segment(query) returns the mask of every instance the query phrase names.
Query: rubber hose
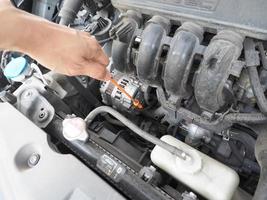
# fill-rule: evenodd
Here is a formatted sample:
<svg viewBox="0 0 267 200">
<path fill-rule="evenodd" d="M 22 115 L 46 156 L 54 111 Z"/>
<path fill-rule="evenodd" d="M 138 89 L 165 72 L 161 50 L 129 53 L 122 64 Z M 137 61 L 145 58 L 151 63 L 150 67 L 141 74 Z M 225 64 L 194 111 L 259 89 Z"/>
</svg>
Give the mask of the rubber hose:
<svg viewBox="0 0 267 200">
<path fill-rule="evenodd" d="M 262 43 L 263 42 L 259 42 L 257 45 L 258 49 L 259 50 L 262 64 L 262 66 L 266 71 L 267 69 L 267 61 L 265 53 L 264 47 Z"/>
<path fill-rule="evenodd" d="M 67 26 L 73 22 L 78 12 L 83 4 L 83 0 L 64 0 L 63 6 L 62 7 L 59 13 L 59 17 L 61 17 L 59 23 L 59 24 Z"/>
<path fill-rule="evenodd" d="M 188 155 L 183 151 L 153 136 L 146 132 L 141 129 L 136 125 L 129 120 L 118 112 L 110 107 L 106 106 L 100 106 L 89 113 L 89 115 L 85 118 L 86 123 L 91 123 L 98 114 L 104 113 L 108 113 L 119 120 L 120 121 L 126 126 L 138 135 L 144 139 L 150 142 L 155 145 L 159 146 L 164 149 L 173 154 L 183 159 L 185 159 Z"/>
<path fill-rule="evenodd" d="M 267 115 L 267 100 L 264 93 L 263 87 L 261 84 L 259 74 L 257 70 L 257 66 L 259 65 L 259 58 L 258 58 L 256 50 L 255 51 L 256 46 L 255 42 L 251 39 L 246 39 L 244 43 L 244 51 L 246 62 L 246 64 L 248 68 L 248 72 L 251 85 L 253 92 L 257 102 L 257 104 L 261 112 L 265 115 Z M 263 46 L 259 45 L 262 43 L 260 43 L 257 45 L 260 50 L 261 58 L 264 56 L 262 55 L 264 52 Z M 266 64 L 265 59 L 262 60 L 262 64 Z"/>
<path fill-rule="evenodd" d="M 252 89 L 256 99 L 257 103 L 258 106 L 261 112 L 265 115 L 267 115 L 267 99 L 266 99 L 262 85 L 261 86 L 259 75 L 256 67 L 250 67 L 248 68 L 249 76 L 250 80 Z"/>
<path fill-rule="evenodd" d="M 201 116 L 190 111 L 182 107 L 178 109 L 177 114 L 177 115 L 179 119 L 183 119 L 189 122 L 199 126 L 207 130 L 214 132 L 219 133 L 228 128 L 232 126 L 232 123 L 225 120 L 221 120 L 209 121 L 205 119 Z"/>
<path fill-rule="evenodd" d="M 267 122 L 267 118 L 264 114 L 260 113 L 231 113 L 224 116 L 224 120 L 227 121 L 234 123 L 239 123 L 256 124 L 260 124 L 265 123 Z"/>
<path fill-rule="evenodd" d="M 213 121 L 209 121 L 198 115 L 184 108 L 179 108 L 177 112 L 178 118 L 183 119 L 199 126 L 210 131 L 218 133 L 232 126 L 233 123 L 240 123 L 255 124 L 259 124 L 266 123 L 267 121 L 267 116 L 266 116 L 261 113 L 231 113 L 227 114 L 222 118 Z"/>
</svg>

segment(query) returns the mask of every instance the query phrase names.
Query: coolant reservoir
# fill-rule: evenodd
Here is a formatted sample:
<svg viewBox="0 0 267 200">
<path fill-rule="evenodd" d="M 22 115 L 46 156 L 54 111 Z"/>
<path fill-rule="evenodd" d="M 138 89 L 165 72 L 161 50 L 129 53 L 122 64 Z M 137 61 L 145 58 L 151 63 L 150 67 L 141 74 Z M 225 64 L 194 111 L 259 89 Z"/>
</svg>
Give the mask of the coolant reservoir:
<svg viewBox="0 0 267 200">
<path fill-rule="evenodd" d="M 165 135 L 160 139 L 167 143 L 177 147 L 177 148 L 181 149 L 187 153 L 188 157 L 186 160 L 184 160 L 172 154 L 158 146 L 154 148 L 151 154 L 151 159 L 154 164 L 172 176 L 192 189 L 208 199 L 213 200 L 230 200 L 238 186 L 239 182 L 239 177 L 235 171 L 230 168 L 206 155 L 186 144 L 169 135 Z"/>
</svg>

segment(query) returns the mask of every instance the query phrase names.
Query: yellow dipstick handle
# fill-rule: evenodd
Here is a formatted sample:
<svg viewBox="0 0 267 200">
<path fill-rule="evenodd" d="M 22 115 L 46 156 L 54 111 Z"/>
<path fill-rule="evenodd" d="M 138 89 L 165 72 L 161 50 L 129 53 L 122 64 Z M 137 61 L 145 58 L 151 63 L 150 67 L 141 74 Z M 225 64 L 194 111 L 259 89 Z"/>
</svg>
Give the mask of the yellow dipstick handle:
<svg viewBox="0 0 267 200">
<path fill-rule="evenodd" d="M 132 100 L 134 106 L 139 109 L 143 109 L 143 106 L 138 99 L 134 99 L 131 95 L 126 92 L 125 89 L 120 86 L 116 81 L 117 80 L 115 80 L 111 78 L 110 81 L 110 82 L 116 86 L 119 90 L 129 98 Z"/>
</svg>

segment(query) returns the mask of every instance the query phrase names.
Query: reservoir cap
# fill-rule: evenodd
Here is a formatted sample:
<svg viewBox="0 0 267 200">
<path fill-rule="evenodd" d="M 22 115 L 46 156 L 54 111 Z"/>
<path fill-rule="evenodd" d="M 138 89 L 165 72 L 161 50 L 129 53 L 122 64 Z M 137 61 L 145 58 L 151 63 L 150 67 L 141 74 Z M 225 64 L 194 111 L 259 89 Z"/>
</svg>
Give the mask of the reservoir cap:
<svg viewBox="0 0 267 200">
<path fill-rule="evenodd" d="M 25 69 L 27 69 L 28 65 L 27 60 L 23 57 L 19 57 L 12 59 L 6 66 L 4 69 L 4 74 L 6 78 L 11 79 L 12 79 L 24 74 Z"/>
</svg>

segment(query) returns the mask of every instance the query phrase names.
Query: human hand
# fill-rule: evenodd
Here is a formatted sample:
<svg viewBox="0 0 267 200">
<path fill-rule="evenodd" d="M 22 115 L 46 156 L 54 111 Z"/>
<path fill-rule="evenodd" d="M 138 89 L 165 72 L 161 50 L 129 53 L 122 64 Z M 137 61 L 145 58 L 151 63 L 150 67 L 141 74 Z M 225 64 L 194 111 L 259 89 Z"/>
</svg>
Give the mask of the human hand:
<svg viewBox="0 0 267 200">
<path fill-rule="evenodd" d="M 109 62 L 108 58 L 105 54 L 95 38 L 87 33 L 56 24 L 50 22 L 41 18 L 8 6 L 8 10 L 0 12 L 6 18 L 0 18 L 7 27 L 0 31 L 0 36 L 5 39 L 0 42 L 0 47 L 9 50 L 22 52 L 27 54 L 39 62 L 39 63 L 48 68 L 59 73 L 71 76 L 82 75 L 87 75 L 93 78 L 101 80 L 110 80 L 110 74 L 106 68 Z"/>
<path fill-rule="evenodd" d="M 50 24 L 44 24 L 45 26 L 42 25 L 42 34 L 38 35 L 38 39 L 33 42 L 30 46 L 26 48 L 29 55 L 35 59 L 41 64 L 54 71 L 71 76 L 82 75 L 87 75 L 93 78 L 101 80 L 110 80 L 110 75 L 106 68 L 109 62 L 108 58 L 105 54 L 95 38 L 87 33 L 79 31 L 58 25 Z"/>
</svg>

